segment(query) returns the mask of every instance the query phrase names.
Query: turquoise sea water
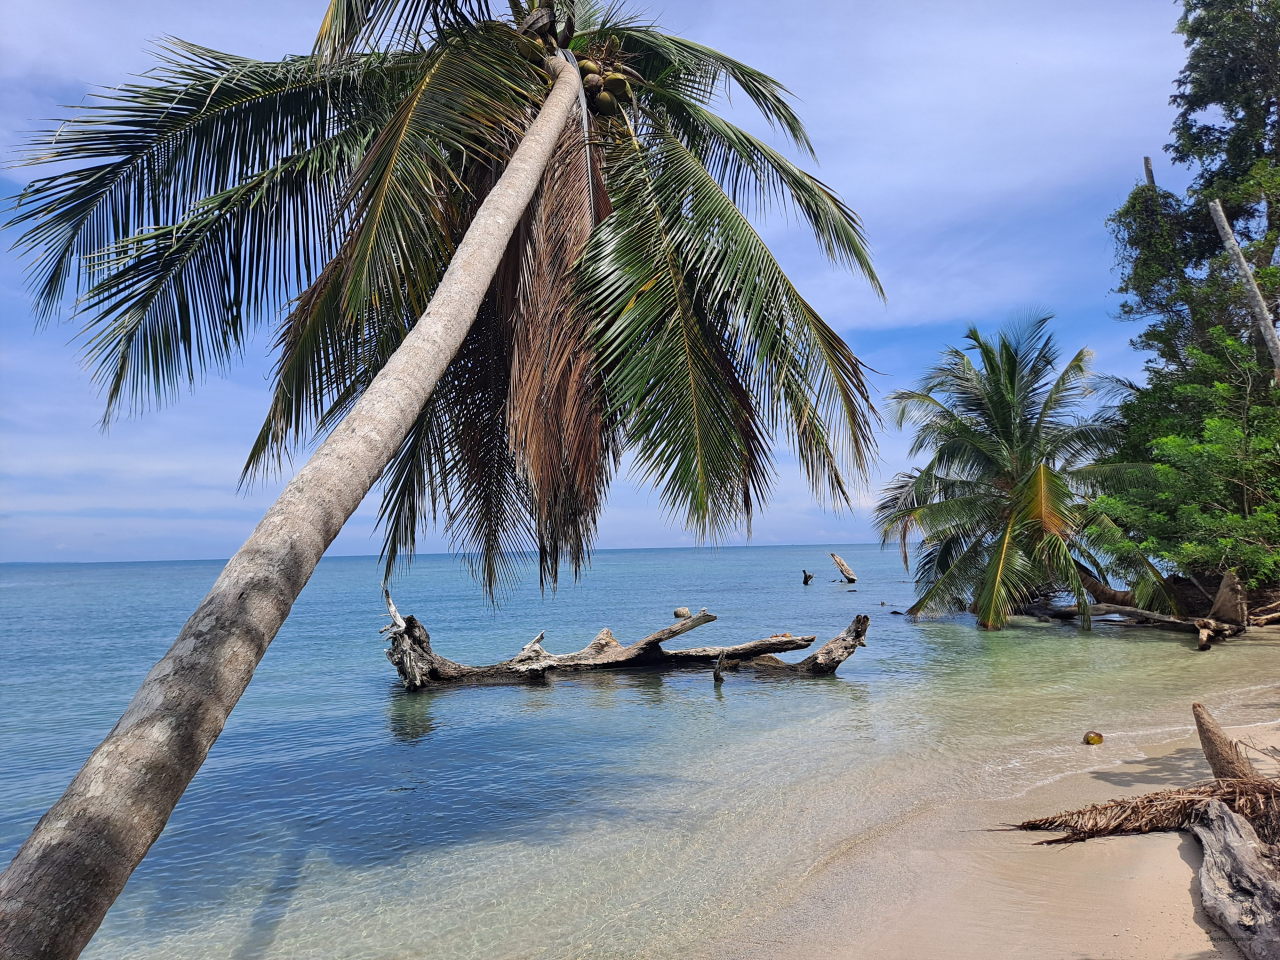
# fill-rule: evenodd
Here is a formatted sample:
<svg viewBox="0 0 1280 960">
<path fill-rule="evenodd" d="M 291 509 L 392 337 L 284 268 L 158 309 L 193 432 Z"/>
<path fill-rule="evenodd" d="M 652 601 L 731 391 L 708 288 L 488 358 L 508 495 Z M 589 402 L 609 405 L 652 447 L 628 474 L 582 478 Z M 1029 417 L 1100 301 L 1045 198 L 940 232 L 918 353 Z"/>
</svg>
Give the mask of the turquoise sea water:
<svg viewBox="0 0 1280 960">
<path fill-rule="evenodd" d="M 894 554 L 869 546 L 602 551 L 582 581 L 545 598 L 529 583 L 492 609 L 454 558 L 423 557 L 395 588 L 398 606 L 426 621 L 438 652 L 473 664 L 507 658 L 542 629 L 551 651 L 578 649 L 606 625 L 625 643 L 670 622 L 674 606 L 706 607 L 721 618 L 684 638 L 690 645 L 736 642 L 785 631 L 831 637 L 862 611 L 873 617 L 868 643 L 834 678 L 770 680 L 732 674 L 718 690 L 705 673 L 593 675 L 534 688 L 483 688 L 406 695 L 383 656 L 379 566 L 373 557 L 324 560 L 172 820 L 84 955 L 89 958 L 384 960 L 404 958 L 629 958 L 686 956 L 794 884 L 833 850 L 926 807 L 961 797 L 1006 795 L 1187 729 L 1189 700 L 1204 699 L 1229 723 L 1276 719 L 1280 643 L 1241 640 L 1200 655 L 1174 633 L 1029 624 L 999 633 L 978 632 L 969 618 L 913 623 L 889 612 L 909 606 L 912 588 Z M 111 724 L 221 568 L 212 562 L 0 566 L 0 860 L 8 858 Z M 834 582 L 827 550 L 842 552 L 861 576 L 855 591 Z M 1089 727 L 1108 733 L 1103 753 L 1078 744 Z M 802 566 L 819 575 L 807 589 L 799 583 Z"/>
</svg>

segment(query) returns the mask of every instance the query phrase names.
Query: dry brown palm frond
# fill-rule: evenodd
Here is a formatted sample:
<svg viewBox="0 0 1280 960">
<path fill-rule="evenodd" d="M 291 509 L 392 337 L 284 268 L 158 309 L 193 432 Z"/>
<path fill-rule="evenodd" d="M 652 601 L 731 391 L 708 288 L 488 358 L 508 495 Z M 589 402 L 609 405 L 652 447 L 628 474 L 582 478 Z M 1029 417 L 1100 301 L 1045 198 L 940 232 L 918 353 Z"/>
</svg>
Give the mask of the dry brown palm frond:
<svg viewBox="0 0 1280 960">
<path fill-rule="evenodd" d="M 1209 800 L 1218 800 L 1250 822 L 1263 842 L 1271 844 L 1280 843 L 1280 779 L 1263 778 L 1242 780 L 1218 780 L 1203 784 L 1120 799 L 1018 824 L 1018 829 L 1063 831 L 1065 835 L 1040 842 L 1046 844 L 1078 842 L 1097 837 L 1190 829 Z"/>
<path fill-rule="evenodd" d="M 507 416 L 510 442 L 528 482 L 535 517 L 542 583 L 556 581 L 559 562 L 566 559 L 576 571 L 584 564 L 617 459 L 617 428 L 612 423 L 591 341 L 591 323 L 575 299 L 574 269 L 596 224 L 609 212 L 607 196 L 600 187 L 598 149 L 589 141 L 589 125 L 571 122 L 565 128 L 518 240 L 515 286 L 509 318 L 514 337 Z"/>
</svg>

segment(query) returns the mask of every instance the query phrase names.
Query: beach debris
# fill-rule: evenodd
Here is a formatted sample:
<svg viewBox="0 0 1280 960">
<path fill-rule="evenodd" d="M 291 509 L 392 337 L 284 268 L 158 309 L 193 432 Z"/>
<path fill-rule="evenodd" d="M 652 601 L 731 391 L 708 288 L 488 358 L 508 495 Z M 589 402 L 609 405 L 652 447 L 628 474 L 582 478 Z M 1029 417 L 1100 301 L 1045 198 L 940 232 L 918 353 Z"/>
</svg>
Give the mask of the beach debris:
<svg viewBox="0 0 1280 960">
<path fill-rule="evenodd" d="M 1197 633 L 1197 650 L 1211 650 L 1211 644 L 1244 633 L 1247 628 L 1244 624 L 1230 623 L 1205 617 L 1197 618 L 1187 618 L 1131 606 L 1108 603 L 1094 603 L 1085 607 L 1084 611 L 1091 619 L 1114 615 L 1126 618 L 1122 624 Z M 1078 619 L 1083 611 L 1076 605 L 1059 607 L 1036 602 L 1022 606 L 1019 612 L 1025 615 L 1064 621 Z"/>
<path fill-rule="evenodd" d="M 677 607 L 673 612 L 674 617 L 681 619 L 691 616 L 690 608 L 686 607 Z"/>
<path fill-rule="evenodd" d="M 668 651 L 663 644 L 717 618 L 704 609 L 677 619 L 674 623 L 628 645 L 622 645 L 606 627 L 583 649 L 567 654 L 552 654 L 544 648 L 542 632 L 509 660 L 484 666 L 463 665 L 434 653 L 427 628 L 413 616 L 400 616 L 387 590 L 383 592 L 392 624 L 387 629 L 390 645 L 385 654 L 396 669 L 406 689 L 415 690 L 452 685 L 529 684 L 547 682 L 549 674 L 568 674 L 599 670 L 713 668 L 713 675 L 748 667 L 762 673 L 817 676 L 833 674 L 864 642 L 871 619 L 860 614 L 841 632 L 803 660 L 795 663 L 783 661 L 772 654 L 809 648 L 817 636 L 795 636 L 785 633 L 734 645 Z"/>
<path fill-rule="evenodd" d="M 1064 835 L 1040 842 L 1044 844 L 1072 843 L 1100 837 L 1166 831 L 1194 831 L 1205 853 L 1198 877 L 1203 908 L 1250 960 L 1280 960 L 1280 777 L 1263 775 L 1245 755 L 1241 744 L 1231 739 L 1201 703 L 1192 706 L 1201 745 L 1215 779 L 1207 782 L 1120 799 L 1017 824 L 1018 829 L 1060 831 Z M 1269 750 L 1259 752 L 1269 757 L 1277 755 Z"/>
<path fill-rule="evenodd" d="M 718 685 L 722 683 L 724 679 L 723 674 L 724 663 L 726 654 L 723 650 L 716 660 L 713 669 L 713 682 Z"/>
<path fill-rule="evenodd" d="M 844 559 L 837 554 L 833 552 L 829 555 L 844 579 L 844 582 L 851 584 L 856 583 L 858 578 L 854 572 L 844 560 Z"/>
<path fill-rule="evenodd" d="M 1238 743 L 1228 736 L 1205 706 L 1200 703 L 1192 703 L 1192 709 L 1202 750 L 1216 779 L 1223 780 L 1252 780 L 1261 779 L 1262 775 L 1244 754 Z"/>
<path fill-rule="evenodd" d="M 808 586 L 814 578 L 814 574 L 807 571 L 807 569 L 802 569 L 803 581 L 803 585 Z"/>
<path fill-rule="evenodd" d="M 1247 592 L 1234 569 L 1230 569 L 1224 574 L 1207 616 L 1208 619 L 1238 626 L 1248 626 L 1248 605 Z"/>
<path fill-rule="evenodd" d="M 1097 731 L 1090 730 L 1085 733 L 1082 739 L 1083 744 L 1091 746 L 1103 744 L 1104 740 L 1103 735 Z"/>
<path fill-rule="evenodd" d="M 1275 847 L 1269 863 L 1258 834 L 1248 820 L 1234 812 L 1221 801 L 1213 800 L 1206 803 L 1199 820 L 1192 828 L 1203 848 L 1203 859 L 1199 874 L 1201 900 L 1207 913 L 1252 960 L 1280 960 L 1280 872 L 1275 865 Z"/>
</svg>

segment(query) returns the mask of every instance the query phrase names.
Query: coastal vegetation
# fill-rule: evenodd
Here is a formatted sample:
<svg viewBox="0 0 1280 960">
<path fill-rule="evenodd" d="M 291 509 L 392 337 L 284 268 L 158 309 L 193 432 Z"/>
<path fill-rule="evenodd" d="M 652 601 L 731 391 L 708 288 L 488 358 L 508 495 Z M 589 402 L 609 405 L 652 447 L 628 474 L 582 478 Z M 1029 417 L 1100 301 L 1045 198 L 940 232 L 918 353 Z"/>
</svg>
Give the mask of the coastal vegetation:
<svg viewBox="0 0 1280 960">
<path fill-rule="evenodd" d="M 575 23 L 572 9 L 514 4 L 505 23 L 483 2 L 332 2 L 312 54 L 269 64 L 173 42 L 150 77 L 108 91 L 36 146 L 30 162 L 60 165 L 19 196 L 17 217 L 43 309 L 54 313 L 72 293 L 85 323 L 83 341 L 107 398 L 108 414 L 161 401 L 233 360 L 252 326 L 283 308 L 274 398 L 246 472 L 265 470 L 318 437 L 322 441 L 215 583 L 116 725 L 0 876 L 0 953 L 16 959 L 77 956 L 169 818 L 330 541 L 381 477 L 388 567 L 411 552 L 419 525 L 440 518 L 489 588 L 511 573 L 516 551 L 535 553 L 544 583 L 587 561 L 608 482 L 624 452 L 692 530 L 713 537 L 749 519 L 773 484 L 772 440 L 786 438 L 818 498 L 843 504 L 872 447 L 870 406 L 861 363 L 788 279 L 747 218 L 755 210 L 782 206 L 807 226 L 826 257 L 877 286 L 857 216 L 824 184 L 712 109 L 733 88 L 803 154 L 813 147 L 779 83 L 730 57 L 609 9 Z"/>
<path fill-rule="evenodd" d="M 1087 350 L 1079 350 L 1059 368 L 1057 344 L 1045 328 L 1050 318 L 1042 317 L 989 338 L 971 328 L 966 349 L 951 348 L 914 388 L 891 394 L 898 426 L 915 425 L 911 455 L 929 454 L 925 465 L 897 476 L 887 488 L 876 513 L 886 540 L 896 536 L 906 564 L 912 541 L 921 540 L 915 575 L 919 597 L 909 611 L 912 615 L 970 608 L 982 627 L 998 629 L 1026 606 L 1066 592 L 1086 611 L 1089 593 L 1110 599 L 1107 575 L 1122 572 L 1142 605 L 1151 606 L 1160 599 L 1161 577 L 1090 496 L 1119 468 L 1098 463 L 1118 442 L 1114 423 L 1082 415 L 1093 380 Z"/>
<path fill-rule="evenodd" d="M 1001 627 L 1013 612 L 1087 619 L 1092 610 L 1190 629 L 1195 619 L 1210 621 L 1214 637 L 1275 620 L 1280 600 L 1280 361 L 1273 355 L 1280 263 L 1280 1 L 1187 0 L 1178 27 L 1189 53 L 1172 101 L 1177 110 L 1168 154 L 1195 174 L 1185 196 L 1159 188 L 1148 158 L 1145 178 L 1108 221 L 1116 241 L 1121 319 L 1146 323 L 1132 344 L 1149 354 L 1143 383 L 1085 376 L 1083 352 L 1064 367 L 1065 385 L 1050 387 L 1036 346 L 1009 332 L 990 342 L 971 330 L 969 352 L 952 349 L 916 389 L 894 395 L 899 423 L 918 427 L 912 453 L 930 456 L 925 466 L 894 478 L 877 511 L 885 537 L 901 541 L 920 536 L 915 614 L 970 608 L 985 627 Z M 1077 420 L 1043 429 L 1048 417 L 1071 413 Z M 1225 211 L 1225 235 L 1210 216 L 1213 203 Z M 1239 238 L 1248 276 L 1228 248 Z M 1048 601 L 1067 596 L 1074 607 L 1049 609 Z M 1113 408 L 1101 403 L 1105 388 L 1118 394 Z M 1118 577 L 1128 586 L 1115 590 L 1107 576 Z"/>
</svg>

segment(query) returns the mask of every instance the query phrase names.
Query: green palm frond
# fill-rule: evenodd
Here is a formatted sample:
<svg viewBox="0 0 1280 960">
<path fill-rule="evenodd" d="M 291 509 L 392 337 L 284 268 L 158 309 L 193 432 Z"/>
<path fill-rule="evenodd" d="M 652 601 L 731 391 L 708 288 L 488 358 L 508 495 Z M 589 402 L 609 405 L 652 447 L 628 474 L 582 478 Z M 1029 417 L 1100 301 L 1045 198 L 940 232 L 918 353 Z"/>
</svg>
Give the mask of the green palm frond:
<svg viewBox="0 0 1280 960">
<path fill-rule="evenodd" d="M 664 33 L 612 4 L 562 2 L 537 32 L 628 75 L 623 111 L 611 117 L 586 95 L 510 244 L 474 327 L 385 475 L 382 514 L 388 570 L 410 557 L 423 525 L 440 522 L 489 588 L 514 574 L 516 557 L 536 553 L 543 583 L 555 583 L 562 562 L 578 569 L 588 558 L 610 479 L 624 452 L 698 533 L 715 537 L 750 521 L 774 483 L 773 443 L 786 439 L 818 498 L 840 507 L 871 456 L 873 411 L 861 362 L 788 279 L 749 218 L 781 211 L 804 223 L 824 255 L 878 287 L 859 218 L 828 185 L 714 111 L 726 98 L 743 95 L 802 153 L 813 148 L 783 86 L 765 74 L 709 47 Z M 479 205 L 499 178 L 546 95 L 549 76 L 516 29 L 548 18 L 529 3 L 511 2 L 506 24 L 481 0 L 331 0 L 313 55 L 267 64 L 173 41 L 152 74 L 109 92 L 39 144 L 30 161 L 65 168 L 32 182 L 15 211 L 42 308 L 52 312 L 73 296 L 85 321 L 81 337 L 113 412 L 163 399 L 233 360 L 255 323 L 277 320 L 275 383 L 269 408 L 244 470 L 249 481 L 339 424 L 418 321 Z"/>
<path fill-rule="evenodd" d="M 339 215 L 341 177 L 355 165 L 380 123 L 377 106 L 402 88 L 413 67 L 406 57 L 375 55 L 319 72 L 311 57 L 266 64 L 171 40 L 148 83 L 128 84 L 101 95 L 61 128 L 36 140 L 28 164 L 79 162 L 80 166 L 35 180 L 17 199 L 13 225 L 25 228 L 17 246 L 34 256 L 30 273 L 40 307 L 47 315 L 61 308 L 68 292 L 82 295 L 73 312 L 88 318 L 80 335 L 106 394 L 108 417 L 123 403 L 138 408 L 170 398 L 181 383 L 194 383 L 207 369 L 221 369 L 237 354 L 247 330 L 297 294 L 329 256 Z"/>
<path fill-rule="evenodd" d="M 912 612 L 937 613 L 956 608 L 959 596 L 968 596 L 981 625 L 998 630 L 1019 607 L 1052 592 L 1067 592 L 1083 610 L 1089 603 L 1079 564 L 1082 560 L 1094 568 L 1100 581 L 1109 573 L 1122 575 L 1148 600 L 1163 579 L 1137 547 L 1126 540 L 1090 498 L 1133 471 L 1098 465 L 1095 460 L 1109 454 L 1120 440 L 1113 422 L 1104 414 L 1082 419 L 1076 412 L 1093 391 L 1088 351 L 1081 350 L 1058 368 L 1058 352 L 1042 316 L 988 339 L 975 329 L 967 333 L 968 349 L 949 348 L 914 388 L 892 394 L 898 423 L 915 425 L 912 452 L 930 454 L 924 467 L 897 476 L 885 489 L 876 514 L 884 542 L 897 537 L 907 564 L 910 539 L 920 538 L 915 575 L 920 597 Z"/>
<path fill-rule="evenodd" d="M 365 50 L 391 48 L 414 49 L 429 45 L 432 38 L 448 31 L 471 26 L 493 19 L 490 5 L 482 0 L 330 0 L 320 27 L 315 45 L 315 54 L 327 61 Z"/>
<path fill-rule="evenodd" d="M 605 152 L 615 211 L 601 226 L 583 258 L 584 305 L 600 319 L 602 360 L 614 401 L 630 424 L 640 470 L 650 478 L 665 477 L 664 499 L 697 529 L 714 536 L 749 516 L 770 482 L 769 439 L 779 428 L 786 432 L 815 491 L 839 503 L 848 499 L 843 473 L 863 468 L 871 447 L 867 391 L 859 362 L 796 290 L 749 222 L 704 164 L 671 129 L 650 116 L 643 145 L 635 134 L 624 136 Z"/>
</svg>

